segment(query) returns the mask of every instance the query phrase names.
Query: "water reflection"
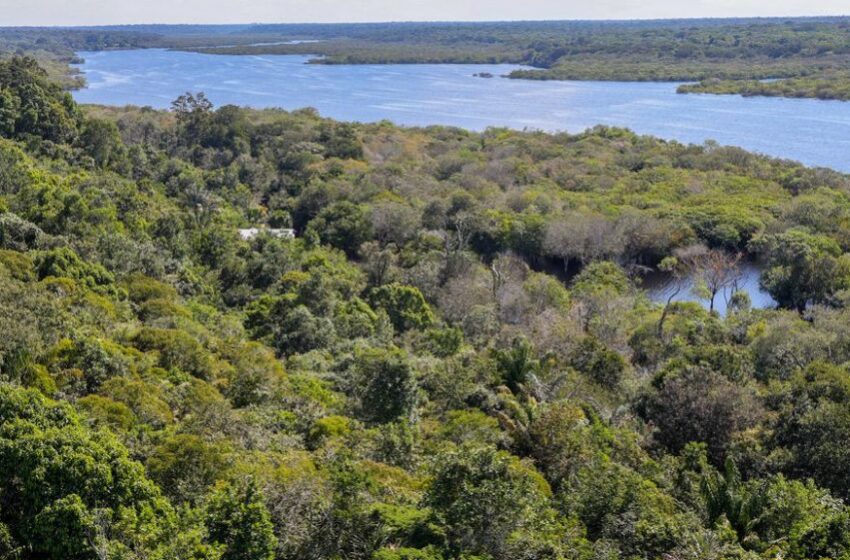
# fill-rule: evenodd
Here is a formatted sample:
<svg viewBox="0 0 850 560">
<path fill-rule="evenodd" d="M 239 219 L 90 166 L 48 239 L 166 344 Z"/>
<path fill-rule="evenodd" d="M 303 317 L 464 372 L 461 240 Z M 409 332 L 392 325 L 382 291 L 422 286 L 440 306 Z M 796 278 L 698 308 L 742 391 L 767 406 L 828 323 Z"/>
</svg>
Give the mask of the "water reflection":
<svg viewBox="0 0 850 560">
<path fill-rule="evenodd" d="M 728 288 L 717 294 L 714 303 L 714 309 L 722 315 L 726 314 L 728 303 L 735 290 L 742 291 L 748 294 L 751 300 L 753 308 L 760 309 L 772 308 L 776 306 L 776 302 L 768 293 L 761 289 L 759 282 L 761 270 L 757 263 L 746 262 L 739 265 L 740 276 L 734 287 Z M 655 271 L 644 276 L 642 285 L 653 302 L 666 303 L 669 297 L 679 289 L 679 293 L 675 295 L 674 301 L 689 301 L 701 303 L 708 309 L 710 303 L 696 294 L 696 280 L 692 277 L 677 280 L 667 273 Z"/>
</svg>

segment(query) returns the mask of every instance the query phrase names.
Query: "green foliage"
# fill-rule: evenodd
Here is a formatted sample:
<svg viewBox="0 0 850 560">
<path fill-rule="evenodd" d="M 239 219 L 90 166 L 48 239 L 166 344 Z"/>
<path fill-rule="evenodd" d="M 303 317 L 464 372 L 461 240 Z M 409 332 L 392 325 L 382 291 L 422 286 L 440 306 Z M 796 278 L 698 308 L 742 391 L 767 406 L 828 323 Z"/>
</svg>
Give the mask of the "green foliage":
<svg viewBox="0 0 850 560">
<path fill-rule="evenodd" d="M 99 395 L 89 395 L 78 400 L 76 404 L 79 409 L 85 412 L 87 416 L 94 419 L 97 423 L 108 427 L 116 433 L 126 432 L 132 429 L 136 424 L 139 421 L 133 412 L 127 405 Z"/>
<path fill-rule="evenodd" d="M 850 86 L 846 72 L 836 71 L 810 77 L 802 77 L 788 78 L 770 81 L 749 80 L 745 79 L 735 80 L 707 79 L 695 84 L 686 84 L 678 88 L 678 93 L 701 93 L 742 95 L 746 97 L 757 96 L 799 98 L 809 98 L 829 100 L 850 100 Z"/>
<path fill-rule="evenodd" d="M 759 217 L 747 212 L 742 212 L 740 208 L 732 206 L 711 205 L 688 210 L 685 217 L 699 237 L 704 240 L 712 247 L 717 247 L 729 250 L 743 249 L 756 234 L 764 229 L 765 225 Z"/>
<path fill-rule="evenodd" d="M 619 385 L 627 364 L 620 354 L 607 348 L 596 339 L 592 337 L 586 337 L 572 354 L 570 361 L 576 369 L 588 375 L 596 382 L 606 387 L 615 388 Z"/>
<path fill-rule="evenodd" d="M 98 264 L 87 263 L 76 253 L 70 249 L 62 248 L 38 253 L 35 258 L 35 269 L 39 280 L 49 277 L 70 278 L 90 288 L 105 291 L 113 290 L 114 276 L 102 266 Z"/>
<path fill-rule="evenodd" d="M 675 544 L 682 541 L 683 534 L 694 532 L 694 520 L 686 516 L 677 514 L 674 501 L 653 483 L 626 466 L 602 458 L 579 469 L 574 481 L 563 495 L 567 512 L 577 517 L 587 528 L 588 536 L 593 539 L 611 539 L 618 543 L 623 555 L 639 554 L 639 550 L 651 556 L 673 548 Z"/>
<path fill-rule="evenodd" d="M 402 332 L 412 329 L 423 329 L 435 324 L 435 318 L 431 309 L 418 288 L 394 283 L 382 286 L 371 291 L 369 296 L 373 306 L 386 312 L 397 331 Z"/>
<path fill-rule="evenodd" d="M 436 471 L 426 494 L 425 503 L 433 509 L 436 521 L 445 528 L 450 548 L 457 552 L 463 551 L 474 554 L 488 555 L 494 558 L 508 558 L 511 540 L 520 538 L 523 532 L 540 531 L 544 534 L 555 529 L 554 513 L 547 507 L 548 486 L 542 478 L 516 458 L 490 448 L 465 448 L 437 457 Z"/>
<path fill-rule="evenodd" d="M 196 501 L 221 477 L 226 465 L 226 458 L 219 448 L 204 441 L 197 436 L 189 434 L 179 434 L 167 438 L 151 452 L 147 462 L 147 469 L 151 476 L 169 496 L 178 503 Z"/>
<path fill-rule="evenodd" d="M 235 486 L 227 483 L 220 483 L 212 492 L 205 505 L 205 523 L 212 541 L 224 545 L 222 560 L 274 560 L 277 540 L 274 534 L 272 523 L 261 494 L 254 481 L 248 480 Z"/>
<path fill-rule="evenodd" d="M 311 112 L 216 108 L 201 94 L 178 99 L 171 114 L 151 109 L 89 107 L 66 140 L 0 138 L 0 557 L 16 558 L 280 559 L 497 560 L 624 558 L 775 559 L 843 558 L 848 555 L 847 457 L 850 344 L 847 255 L 850 181 L 844 176 L 714 145 L 684 146 L 605 127 L 570 136 L 505 130 L 405 129 L 388 124 L 340 124 Z M 763 281 L 782 308 L 753 310 L 742 297 L 724 318 L 693 302 L 652 303 L 634 277 L 652 266 L 681 277 L 707 252 L 703 244 L 739 251 L 766 264 Z M 647 41 L 687 64 L 705 28 L 658 32 L 658 22 L 638 25 Z M 127 35 L 67 30 L 66 45 L 107 45 Z M 764 31 L 787 29 L 778 24 L 742 32 L 741 43 L 761 52 L 755 37 L 781 49 Z M 241 237 L 238 229 L 295 226 L 295 240 L 267 231 Z M 457 28 L 410 25 L 427 36 L 456 37 Z M 543 60 L 554 44 L 535 43 L 517 54 Z M 607 34 L 578 27 L 593 50 Z M 492 33 L 501 33 L 537 24 L 493 24 Z M 502 43 L 497 36 L 477 46 L 476 57 Z M 395 30 L 378 25 L 350 29 L 353 34 Z M 554 50 L 545 64 L 568 71 Z M 729 30 L 719 23 L 715 43 Z"/>
<path fill-rule="evenodd" d="M 173 29 L 151 28 L 167 36 L 156 42 L 135 37 L 144 44 L 235 55 L 285 54 L 320 55 L 313 63 L 334 64 L 441 63 L 521 63 L 535 68 L 512 71 L 510 78 L 548 80 L 685 81 L 701 81 L 681 88 L 679 92 L 724 93 L 848 99 L 846 63 L 848 50 L 844 18 L 751 19 L 582 22 L 576 21 L 451 23 L 447 24 L 387 23 L 364 25 L 341 24 L 317 26 L 281 25 L 242 29 L 236 38 L 229 29 L 199 28 L 194 32 L 201 37 L 191 42 Z M 340 140 L 333 139 L 336 130 L 329 127 L 325 141 L 336 152 L 355 158 L 359 153 L 343 127 Z M 305 44 L 290 40 L 307 36 L 320 41 Z M 347 149 L 335 149 L 339 142 Z"/>
<path fill-rule="evenodd" d="M 316 448 L 329 439 L 334 438 L 341 437 L 349 434 L 351 430 L 351 422 L 349 418 L 342 416 L 329 416 L 317 420 L 310 429 L 307 438 L 307 442 L 311 447 Z"/>
<path fill-rule="evenodd" d="M 440 329 L 434 328 L 426 331 L 424 345 L 434 356 L 445 358 L 457 354 L 461 349 L 464 343 L 463 330 L 456 328 L 448 328 Z"/>
<path fill-rule="evenodd" d="M 376 334 L 376 330 L 379 323 L 379 317 L 367 303 L 358 297 L 352 300 L 340 303 L 334 313 L 334 325 L 337 332 L 341 337 L 353 339 L 354 338 L 368 338 Z"/>
<path fill-rule="evenodd" d="M 513 341 L 512 347 L 508 350 L 498 350 L 494 351 L 494 357 L 500 377 L 512 391 L 517 392 L 531 379 L 540 366 L 539 362 L 533 357 L 533 350 L 529 342 L 524 338 L 518 338 Z"/>
<path fill-rule="evenodd" d="M 354 376 L 352 390 L 359 400 L 359 417 L 368 422 L 382 424 L 399 419 L 414 419 L 418 397 L 418 386 L 415 373 L 404 352 L 395 348 L 387 350 L 379 348 L 369 348 L 356 353 L 354 360 Z"/>
<path fill-rule="evenodd" d="M 311 220 L 306 231 L 306 235 L 315 235 L 324 243 L 341 250 L 350 256 L 356 256 L 362 243 L 370 239 L 372 234 L 371 224 L 362 208 L 350 202 L 342 201 L 333 204 L 321 210 L 315 218 Z"/>
<path fill-rule="evenodd" d="M 32 261 L 28 255 L 16 251 L 0 250 L 0 266 L 5 267 L 11 277 L 19 281 L 25 282 L 33 279 L 35 275 L 34 266 Z"/>
<path fill-rule="evenodd" d="M 841 250 L 835 241 L 825 236 L 815 236 L 799 228 L 784 233 L 766 236 L 757 242 L 756 249 L 764 253 L 769 264 L 762 277 L 762 286 L 783 306 L 803 310 L 808 304 L 827 303 L 838 290 L 847 289 L 850 280 L 850 262 L 841 255 Z"/>
<path fill-rule="evenodd" d="M 335 124 L 329 124 L 323 127 L 319 140 L 325 147 L 326 156 L 343 159 L 362 159 L 363 155 L 363 148 L 362 143 L 358 137 L 356 128 L 350 124 L 344 123 L 337 123 Z"/>
<path fill-rule="evenodd" d="M 281 364 L 275 359 L 274 354 L 262 345 L 255 343 L 249 343 L 239 349 L 229 360 L 235 369 L 228 379 L 228 384 L 222 391 L 230 400 L 235 407 L 242 407 L 263 404 L 273 398 L 285 382 L 285 371 Z"/>
<path fill-rule="evenodd" d="M 443 560 L 442 554 L 432 548 L 421 549 L 415 548 L 383 548 L 373 555 L 371 560 Z"/>
<path fill-rule="evenodd" d="M 80 134 L 79 141 L 86 153 L 91 156 L 96 165 L 104 168 L 120 164 L 125 157 L 125 149 L 117 125 L 110 121 L 98 119 L 87 119 L 83 124 Z"/>
<path fill-rule="evenodd" d="M 65 339 L 52 349 L 50 359 L 50 368 L 58 372 L 69 370 L 80 370 L 84 379 L 86 393 L 91 393 L 97 391 L 101 384 L 111 378 L 125 376 L 129 374 L 128 360 L 115 345 L 109 342 L 91 338 L 82 338 L 75 341 Z"/>
<path fill-rule="evenodd" d="M 691 442 L 704 442 L 708 444 L 709 455 L 716 464 L 722 463 L 727 448 L 734 434 L 751 426 L 757 422 L 760 411 L 752 391 L 746 387 L 741 387 L 715 372 L 698 368 L 689 367 L 664 373 L 655 380 L 656 390 L 648 395 L 643 405 L 643 414 L 656 427 L 658 440 L 672 451 L 678 452 Z"/>
<path fill-rule="evenodd" d="M 782 398 L 776 436 L 777 443 L 790 452 L 789 463 L 790 473 L 805 473 L 813 477 L 819 484 L 834 491 L 838 496 L 845 497 L 850 495 L 850 481 L 845 470 L 840 467 L 846 453 L 844 446 L 839 443 L 850 428 L 850 418 L 846 406 L 850 399 L 850 386 L 847 381 L 847 372 L 843 369 L 826 363 L 814 363 L 796 376 Z"/>
<path fill-rule="evenodd" d="M 335 332 L 333 324 L 328 318 L 318 317 L 307 307 L 303 305 L 294 305 L 291 298 L 284 297 L 274 300 L 269 300 L 270 304 L 268 308 L 260 311 L 263 315 L 252 311 L 248 318 L 255 324 L 264 317 L 271 323 L 268 328 L 269 332 L 266 338 L 281 354 L 288 355 L 307 352 L 329 346 L 335 338 Z"/>
<path fill-rule="evenodd" d="M 154 299 L 165 300 L 174 300 L 177 296 L 176 290 L 171 286 L 140 274 L 133 274 L 122 280 L 122 285 L 126 290 L 131 301 L 139 303 Z"/>
<path fill-rule="evenodd" d="M 213 375 L 214 366 L 212 358 L 196 339 L 184 331 L 173 329 L 158 329 L 146 327 L 140 330 L 132 339 L 133 344 L 140 350 L 147 352 L 156 352 L 158 366 L 167 369 L 175 369 L 200 378 L 209 378 Z"/>
<path fill-rule="evenodd" d="M 54 142 L 63 142 L 71 140 L 75 137 L 79 118 L 76 106 L 68 93 L 62 91 L 60 87 L 48 79 L 47 74 L 33 58 L 15 56 L 0 65 L 0 134 L 7 138 L 21 138 L 30 135 Z"/>
<path fill-rule="evenodd" d="M 68 406 L 49 401 L 36 392 L 16 389 L 4 384 L 0 389 L 0 474 L 4 507 L 0 515 L 14 541 L 27 545 L 37 555 L 47 558 L 97 558 L 94 547 L 122 547 L 130 551 L 167 542 L 175 521 L 174 512 L 153 483 L 147 479 L 141 465 L 131 460 L 126 449 L 107 432 L 88 430 Z"/>
<path fill-rule="evenodd" d="M 572 290 L 576 298 L 600 292 L 607 292 L 614 296 L 623 295 L 631 289 L 631 284 L 622 269 L 612 262 L 598 262 L 585 267 L 572 283 Z"/>
</svg>

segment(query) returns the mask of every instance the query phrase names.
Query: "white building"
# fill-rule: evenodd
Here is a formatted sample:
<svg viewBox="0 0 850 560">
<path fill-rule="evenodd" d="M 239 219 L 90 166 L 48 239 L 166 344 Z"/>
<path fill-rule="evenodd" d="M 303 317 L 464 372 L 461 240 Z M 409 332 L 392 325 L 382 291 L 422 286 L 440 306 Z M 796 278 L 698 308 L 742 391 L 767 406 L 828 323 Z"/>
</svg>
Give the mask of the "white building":
<svg viewBox="0 0 850 560">
<path fill-rule="evenodd" d="M 257 228 L 239 229 L 239 234 L 242 239 L 247 241 L 255 238 L 262 233 L 268 234 L 273 237 L 284 239 L 295 239 L 295 229 L 276 229 L 263 227 L 261 228 Z"/>
</svg>

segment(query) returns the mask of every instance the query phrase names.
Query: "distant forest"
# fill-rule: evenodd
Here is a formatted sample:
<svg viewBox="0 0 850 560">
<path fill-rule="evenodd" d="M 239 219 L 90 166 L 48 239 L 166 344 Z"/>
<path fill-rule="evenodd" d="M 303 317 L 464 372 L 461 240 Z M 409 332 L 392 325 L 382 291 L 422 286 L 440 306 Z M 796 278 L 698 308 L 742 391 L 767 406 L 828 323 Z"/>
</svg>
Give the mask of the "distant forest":
<svg viewBox="0 0 850 560">
<path fill-rule="evenodd" d="M 317 55 L 311 62 L 326 64 L 441 63 L 509 63 L 529 66 L 510 73 L 509 78 L 551 80 L 677 81 L 696 83 L 681 87 L 681 91 L 850 100 L 850 18 L 660 20 L 650 21 L 564 21 L 536 22 L 223 25 L 155 25 L 78 28 L 0 28 L 0 52 L 32 55 L 69 88 L 83 85 L 70 64 L 78 61 L 75 52 L 122 48 L 165 48 L 231 55 L 283 54 Z"/>
</svg>

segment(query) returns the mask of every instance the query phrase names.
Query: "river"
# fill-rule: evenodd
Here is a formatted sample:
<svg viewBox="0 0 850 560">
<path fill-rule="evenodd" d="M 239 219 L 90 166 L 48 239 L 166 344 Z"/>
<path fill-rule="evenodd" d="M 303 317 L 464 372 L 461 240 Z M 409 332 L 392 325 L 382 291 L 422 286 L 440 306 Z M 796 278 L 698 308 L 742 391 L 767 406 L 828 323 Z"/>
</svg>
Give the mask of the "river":
<svg viewBox="0 0 850 560">
<path fill-rule="evenodd" d="M 309 106 L 334 119 L 367 122 L 387 119 L 403 125 L 451 125 L 479 131 L 491 126 L 577 132 L 598 124 L 627 127 L 641 133 L 688 143 L 702 143 L 708 139 L 770 155 L 850 172 L 850 102 L 796 99 L 676 94 L 677 83 L 629 82 L 548 82 L 501 79 L 517 65 L 335 65 L 305 64 L 309 57 L 285 55 L 242 56 L 218 55 L 161 50 L 79 52 L 86 62 L 80 66 L 90 86 L 74 93 L 78 102 L 114 105 L 131 104 L 164 108 L 181 93 L 204 91 L 215 104 L 294 109 Z M 476 73 L 494 74 L 495 78 L 474 77 Z"/>
</svg>

